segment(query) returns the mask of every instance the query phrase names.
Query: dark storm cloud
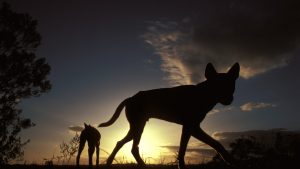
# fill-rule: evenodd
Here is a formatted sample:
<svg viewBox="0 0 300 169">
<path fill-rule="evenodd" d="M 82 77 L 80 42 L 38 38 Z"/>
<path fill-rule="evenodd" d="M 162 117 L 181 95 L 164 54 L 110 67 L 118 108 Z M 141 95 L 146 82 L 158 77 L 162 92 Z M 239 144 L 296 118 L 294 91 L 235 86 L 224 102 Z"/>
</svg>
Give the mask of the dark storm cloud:
<svg viewBox="0 0 300 169">
<path fill-rule="evenodd" d="M 172 83 L 186 84 L 199 82 L 203 77 L 203 72 L 207 63 L 212 61 L 219 71 L 225 71 L 234 63 L 238 61 L 241 65 L 241 76 L 245 78 L 249 78 L 273 69 L 287 65 L 290 58 L 294 56 L 299 49 L 300 39 L 300 1 L 293 0 L 289 1 L 248 1 L 226 0 L 217 2 L 213 1 L 207 2 L 203 5 L 199 4 L 199 13 L 197 17 L 185 18 L 181 21 L 173 22 L 153 22 L 144 36 L 146 42 L 152 45 L 161 57 L 162 61 L 162 69 L 169 74 L 168 78 Z"/>
</svg>

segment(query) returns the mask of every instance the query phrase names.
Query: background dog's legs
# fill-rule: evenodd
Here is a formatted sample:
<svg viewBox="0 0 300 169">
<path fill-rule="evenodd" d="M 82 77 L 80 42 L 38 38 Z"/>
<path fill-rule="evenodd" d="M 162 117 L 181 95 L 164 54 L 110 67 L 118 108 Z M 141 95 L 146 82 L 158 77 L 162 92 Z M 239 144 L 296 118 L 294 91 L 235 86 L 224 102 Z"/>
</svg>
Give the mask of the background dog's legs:
<svg viewBox="0 0 300 169">
<path fill-rule="evenodd" d="M 99 166 L 99 145 L 100 147 L 99 143 L 97 143 L 96 148 L 96 166 Z"/>
<path fill-rule="evenodd" d="M 90 168 L 92 165 L 92 161 L 93 157 L 92 159 L 93 155 L 95 148 L 95 147 L 96 146 L 92 145 L 90 146 L 89 146 L 88 150 L 89 160 L 89 164 Z"/>
<path fill-rule="evenodd" d="M 85 141 L 87 140 L 83 139 L 80 139 L 80 142 L 77 156 L 76 161 L 76 165 L 79 166 L 80 156 L 83 150 L 85 145 Z"/>
</svg>

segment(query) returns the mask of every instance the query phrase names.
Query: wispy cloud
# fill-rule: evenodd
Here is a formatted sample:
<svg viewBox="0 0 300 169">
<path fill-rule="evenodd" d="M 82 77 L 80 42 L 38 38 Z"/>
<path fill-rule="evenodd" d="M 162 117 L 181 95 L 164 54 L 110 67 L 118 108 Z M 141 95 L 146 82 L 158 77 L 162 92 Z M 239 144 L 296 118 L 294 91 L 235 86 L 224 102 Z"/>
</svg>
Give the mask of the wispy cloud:
<svg viewBox="0 0 300 169">
<path fill-rule="evenodd" d="M 271 103 L 257 102 L 247 102 L 238 107 L 234 106 L 218 107 L 211 110 L 208 114 L 210 117 L 210 115 L 214 115 L 220 113 L 234 111 L 242 110 L 243 111 L 252 111 L 256 109 L 262 109 L 276 107 L 277 105 Z"/>
<path fill-rule="evenodd" d="M 241 66 L 241 70 L 240 75 L 244 78 L 250 78 L 256 75 L 261 74 L 270 70 L 287 65 L 290 58 L 294 56 L 295 51 L 299 50 L 300 42 L 300 22 L 298 22 L 300 15 L 298 8 L 300 2 L 294 0 L 286 2 L 278 1 L 270 3 L 266 1 L 248 1 L 226 0 L 217 5 L 212 1 L 204 5 L 199 11 L 205 11 L 205 13 L 199 13 L 198 17 L 186 19 L 174 22 L 167 21 L 161 22 L 152 22 L 147 31 L 143 36 L 146 42 L 153 46 L 156 52 L 161 58 L 162 62 L 161 69 L 168 74 L 167 78 L 172 85 L 197 83 L 204 79 L 203 74 L 205 67 L 208 62 L 212 62 L 220 72 L 225 72 L 234 62 L 240 62 Z M 210 8 L 209 11 L 203 8 Z"/>
<path fill-rule="evenodd" d="M 267 103 L 259 103 L 250 102 L 246 103 L 240 106 L 240 109 L 243 111 L 251 111 L 255 109 L 261 109 L 271 107 L 276 107 L 276 106 L 275 104 Z"/>
<path fill-rule="evenodd" d="M 194 147 L 188 147 L 186 151 L 188 153 L 196 153 L 200 155 L 212 157 L 215 155 L 215 151 L 212 149 L 206 148 L 196 147 L 192 146 Z M 173 152 L 177 152 L 179 150 L 179 146 L 161 146 L 162 148 L 166 148 L 170 151 Z"/>
<path fill-rule="evenodd" d="M 79 126 L 70 126 L 67 128 L 71 131 L 77 132 L 81 132 L 84 128 L 85 127 Z"/>
<path fill-rule="evenodd" d="M 234 109 L 236 107 L 232 106 L 227 106 L 229 107 L 215 108 L 208 113 L 208 115 L 213 115 L 218 113 L 230 111 Z"/>
</svg>

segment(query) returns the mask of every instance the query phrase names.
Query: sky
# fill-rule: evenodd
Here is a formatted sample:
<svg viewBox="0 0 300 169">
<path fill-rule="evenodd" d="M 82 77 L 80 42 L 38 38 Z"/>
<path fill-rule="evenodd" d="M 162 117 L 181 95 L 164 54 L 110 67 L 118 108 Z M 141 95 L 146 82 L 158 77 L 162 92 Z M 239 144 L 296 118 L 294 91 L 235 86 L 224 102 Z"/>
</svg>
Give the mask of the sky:
<svg viewBox="0 0 300 169">
<path fill-rule="evenodd" d="M 120 102 L 140 91 L 158 88 L 200 83 L 205 80 L 204 71 L 206 64 L 212 62 L 218 72 L 225 72 L 237 61 L 241 66 L 240 77 L 237 81 L 234 102 L 229 106 L 217 105 L 201 124 L 202 128 L 216 139 L 232 138 L 247 133 L 274 133 L 274 131 L 287 132 L 299 132 L 300 126 L 299 102 L 300 98 L 299 88 L 300 56 L 300 14 L 298 1 L 241 1 L 235 0 L 213 1 L 204 0 L 172 1 L 147 0 L 143 1 L 116 1 L 76 0 L 72 1 L 44 0 L 8 0 L 13 10 L 22 13 L 28 13 L 38 21 L 38 30 L 42 37 L 42 43 L 36 51 L 37 57 L 45 57 L 51 68 L 49 78 L 53 86 L 52 90 L 40 97 L 23 100 L 20 106 L 23 110 L 22 116 L 30 118 L 36 123 L 35 127 L 22 131 L 21 138 L 32 140 L 26 145 L 24 159 L 29 163 L 42 163 L 44 158 L 59 155 L 59 144 L 70 139 L 75 133 L 70 127 L 83 126 L 84 122 L 95 126 L 109 119 Z M 159 120 L 151 119 L 146 126 L 140 145 L 141 154 L 152 163 L 156 163 L 165 158 L 174 161 L 180 138 L 181 126 Z M 110 153 L 117 141 L 124 137 L 129 127 L 123 112 L 119 118 L 111 127 L 97 129 L 101 132 L 101 148 Z M 206 156 L 201 156 L 200 148 L 208 149 L 200 142 L 191 138 L 187 155 L 187 160 L 201 160 Z M 125 157 L 129 161 L 134 161 L 130 152 L 130 142 L 118 153 L 117 158 Z M 101 151 L 101 161 L 105 160 L 108 155 Z M 87 159 L 87 151 L 84 149 L 83 158 Z"/>
</svg>

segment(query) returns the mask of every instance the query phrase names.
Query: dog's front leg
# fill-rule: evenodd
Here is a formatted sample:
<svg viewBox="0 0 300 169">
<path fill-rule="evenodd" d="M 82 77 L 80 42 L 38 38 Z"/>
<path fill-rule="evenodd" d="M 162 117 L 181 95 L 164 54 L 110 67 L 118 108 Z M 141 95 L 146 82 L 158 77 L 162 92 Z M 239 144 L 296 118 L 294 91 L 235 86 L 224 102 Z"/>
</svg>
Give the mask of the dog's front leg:
<svg viewBox="0 0 300 169">
<path fill-rule="evenodd" d="M 185 163 L 184 158 L 187 146 L 188 143 L 191 135 L 190 132 L 189 128 L 185 126 L 182 127 L 182 132 L 180 144 L 178 156 L 178 160 L 179 164 L 178 168 L 181 169 L 185 169 L 186 167 L 185 168 Z"/>
<path fill-rule="evenodd" d="M 229 164 L 233 165 L 234 162 L 232 157 L 231 156 L 223 146 L 217 141 L 207 134 L 199 127 L 195 127 L 192 131 L 192 136 L 203 142 L 207 144 L 216 150 L 221 156 L 224 160 L 226 162 Z"/>
</svg>

